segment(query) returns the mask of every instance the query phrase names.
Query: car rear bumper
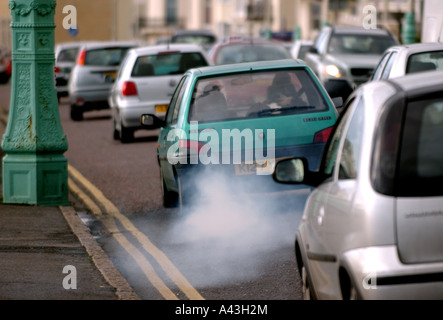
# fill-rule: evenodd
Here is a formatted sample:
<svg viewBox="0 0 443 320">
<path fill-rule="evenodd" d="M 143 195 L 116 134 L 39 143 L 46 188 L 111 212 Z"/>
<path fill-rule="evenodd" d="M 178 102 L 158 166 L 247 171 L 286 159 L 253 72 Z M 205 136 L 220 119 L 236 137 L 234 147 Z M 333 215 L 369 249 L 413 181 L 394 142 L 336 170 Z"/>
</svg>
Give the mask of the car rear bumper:
<svg viewBox="0 0 443 320">
<path fill-rule="evenodd" d="M 86 110 L 91 109 L 105 109 L 109 108 L 108 99 L 109 93 L 109 89 L 102 89 L 96 90 L 69 91 L 69 100 L 71 104 L 76 107 L 82 108 Z"/>
<path fill-rule="evenodd" d="M 344 254 L 342 262 L 346 269 L 351 272 L 351 276 L 359 294 L 364 299 L 375 299 L 379 300 L 396 299 L 404 300 L 415 299 L 443 299 L 443 262 L 414 264 L 405 264 L 400 261 L 396 245 L 387 246 L 369 247 L 350 250 Z"/>
<path fill-rule="evenodd" d="M 302 185 L 288 185 L 275 182 L 271 177 L 276 162 L 282 159 L 290 157 L 302 157 L 307 159 L 311 170 L 318 170 L 319 162 L 324 148 L 324 144 L 313 144 L 300 146 L 282 147 L 275 150 L 275 158 L 269 159 L 265 167 L 255 164 L 238 163 L 222 161 L 222 155 L 220 155 L 218 164 L 210 164 L 206 165 L 197 159 L 192 159 L 188 157 L 177 157 L 169 159 L 159 159 L 178 163 L 173 165 L 182 189 L 193 190 L 197 190 L 205 187 L 208 183 L 212 183 L 216 181 L 222 185 L 226 185 L 228 191 L 231 195 L 248 194 L 250 195 L 264 193 L 290 191 L 309 188 L 308 186 Z"/>
<path fill-rule="evenodd" d="M 117 107 L 115 111 L 118 115 L 122 124 L 127 128 L 142 128 L 140 120 L 142 114 L 155 114 L 158 118 L 163 119 L 165 118 L 165 113 L 157 113 L 155 105 L 147 105 L 146 103 L 142 103 L 138 102 L 130 105 L 128 104 L 121 104 Z"/>
</svg>

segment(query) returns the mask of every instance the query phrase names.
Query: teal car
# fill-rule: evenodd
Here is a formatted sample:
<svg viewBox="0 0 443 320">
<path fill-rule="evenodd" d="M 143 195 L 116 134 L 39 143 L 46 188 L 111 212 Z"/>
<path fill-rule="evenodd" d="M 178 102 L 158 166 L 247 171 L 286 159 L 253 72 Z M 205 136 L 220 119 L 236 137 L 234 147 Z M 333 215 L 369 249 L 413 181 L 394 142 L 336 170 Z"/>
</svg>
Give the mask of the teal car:
<svg viewBox="0 0 443 320">
<path fill-rule="evenodd" d="M 301 60 L 286 59 L 204 67 L 188 70 L 181 79 L 171 99 L 165 118 L 161 119 L 152 114 L 141 115 L 141 123 L 151 129 L 159 128 L 157 155 L 159 164 L 163 202 L 164 207 L 188 205 L 200 201 L 202 193 L 200 187 L 209 181 L 214 182 L 221 177 L 228 179 L 230 192 L 235 195 L 284 191 L 286 186 L 274 182 L 270 176 L 273 172 L 276 161 L 288 157 L 305 157 L 309 159 L 310 169 L 316 170 L 326 142 L 338 115 L 337 108 L 341 102 L 334 103 L 309 67 Z"/>
</svg>

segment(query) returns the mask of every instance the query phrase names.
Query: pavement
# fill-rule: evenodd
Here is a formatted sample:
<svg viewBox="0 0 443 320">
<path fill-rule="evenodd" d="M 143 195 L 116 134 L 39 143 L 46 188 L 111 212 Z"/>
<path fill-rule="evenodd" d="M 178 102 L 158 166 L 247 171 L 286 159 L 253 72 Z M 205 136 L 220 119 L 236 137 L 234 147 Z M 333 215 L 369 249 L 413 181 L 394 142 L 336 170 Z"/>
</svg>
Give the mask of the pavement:
<svg viewBox="0 0 443 320">
<path fill-rule="evenodd" d="M 2 197 L 1 160 L 0 162 L 0 300 L 139 300 L 139 298 L 97 242 L 72 206 L 46 207 L 30 205 L 23 205 L 5 204 Z M 6 111 L 0 107 L 0 141 L 6 127 Z M 5 154 L 0 147 L 0 161 Z"/>
</svg>

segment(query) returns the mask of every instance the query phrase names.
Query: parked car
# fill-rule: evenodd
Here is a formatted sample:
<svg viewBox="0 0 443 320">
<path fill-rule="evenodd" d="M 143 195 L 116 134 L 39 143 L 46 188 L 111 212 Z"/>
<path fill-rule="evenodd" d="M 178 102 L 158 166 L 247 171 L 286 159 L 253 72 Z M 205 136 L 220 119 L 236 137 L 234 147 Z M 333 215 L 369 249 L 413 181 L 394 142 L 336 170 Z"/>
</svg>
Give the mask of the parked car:
<svg viewBox="0 0 443 320">
<path fill-rule="evenodd" d="M 11 76 L 12 68 L 12 62 L 11 51 L 5 47 L 0 47 L 0 84 L 7 84 Z"/>
<path fill-rule="evenodd" d="M 371 81 L 399 77 L 411 73 L 443 69 L 443 43 L 417 43 L 405 45 L 394 46 L 386 50 L 375 70 L 370 80 Z"/>
<path fill-rule="evenodd" d="M 368 81 L 371 75 L 385 50 L 392 46 L 399 44 L 395 37 L 388 31 L 384 29 L 366 29 L 362 27 L 338 26 L 324 26 L 315 41 L 312 50 L 306 54 L 305 59 L 306 64 L 312 68 L 326 88 L 329 94 L 333 97 L 342 97 L 345 101 L 355 88 Z"/>
<path fill-rule="evenodd" d="M 300 59 L 304 60 L 307 52 L 313 48 L 314 42 L 311 40 L 297 40 L 291 45 L 290 50 L 291 54 L 294 59 Z"/>
<path fill-rule="evenodd" d="M 336 106 L 308 67 L 301 61 L 288 59 L 226 65 L 211 66 L 188 70 L 179 83 L 169 105 L 165 120 L 160 119 L 154 114 L 142 115 L 142 123 L 150 128 L 160 128 L 157 149 L 164 207 L 174 206 L 178 203 L 182 207 L 202 200 L 198 187 L 216 179 L 209 174 L 218 174 L 230 180 L 232 194 L 249 194 L 287 189 L 264 177 L 272 173 L 275 159 L 295 155 L 303 156 L 309 159 L 313 170 L 317 167 L 326 139 L 337 117 Z M 232 138 L 232 144 L 226 142 L 227 136 Z M 205 173 L 204 177 L 198 178 L 201 172 Z"/>
<path fill-rule="evenodd" d="M 68 96 L 68 84 L 70 75 L 72 70 L 75 65 L 77 57 L 79 50 L 84 43 L 85 42 L 67 42 L 65 43 L 60 43 L 55 46 L 55 63 L 56 85 L 57 92 L 58 98 L 64 97 Z"/>
<path fill-rule="evenodd" d="M 210 60 L 201 46 L 189 44 L 171 44 L 136 48 L 129 50 L 110 93 L 109 102 L 112 112 L 114 128 L 114 138 L 126 142 L 132 140 L 136 130 L 143 129 L 140 122 L 141 115 L 145 113 L 151 113 L 163 119 L 172 96 L 178 83 L 187 69 L 210 65 Z"/>
<path fill-rule="evenodd" d="M 175 30 L 171 38 L 171 43 L 192 44 L 196 44 L 202 46 L 207 52 L 217 41 L 217 37 L 212 31 L 203 29 L 192 29 L 188 30 Z"/>
<path fill-rule="evenodd" d="M 275 166 L 274 179 L 284 183 L 302 183 L 316 188 L 308 197 L 301 222 L 296 233 L 295 249 L 297 265 L 302 279 L 304 297 L 320 299 L 443 299 L 443 283 L 440 276 L 443 272 L 443 189 L 439 187 L 443 182 L 443 149 L 441 143 L 443 136 L 443 70 L 431 73 L 419 73 L 383 81 L 375 81 L 364 85 L 352 94 L 332 133 L 324 152 L 320 170 L 315 172 L 307 168 L 308 160 L 301 158 L 283 160 Z"/>
<path fill-rule="evenodd" d="M 220 42 L 213 46 L 209 53 L 211 60 L 215 65 L 239 63 L 244 62 L 262 61 L 273 60 L 288 59 L 292 58 L 289 52 L 281 43 L 270 41 L 260 38 L 252 38 L 237 36 L 231 36 L 224 41 Z"/>
<path fill-rule="evenodd" d="M 80 49 L 77 57 L 76 64 L 72 70 L 68 86 L 68 92 L 71 109 L 71 118 L 77 121 L 83 119 L 83 113 L 92 110 L 109 109 L 108 98 L 113 83 L 120 65 L 128 50 L 139 45 L 137 42 L 125 41 L 112 41 L 110 42 L 95 42 L 84 44 Z"/>
</svg>

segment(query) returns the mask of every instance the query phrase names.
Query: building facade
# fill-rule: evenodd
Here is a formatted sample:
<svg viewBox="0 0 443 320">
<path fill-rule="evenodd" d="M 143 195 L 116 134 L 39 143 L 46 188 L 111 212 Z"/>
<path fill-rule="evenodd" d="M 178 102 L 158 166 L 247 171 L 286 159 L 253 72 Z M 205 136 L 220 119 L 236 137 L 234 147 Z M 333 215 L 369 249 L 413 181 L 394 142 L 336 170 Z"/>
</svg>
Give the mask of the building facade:
<svg viewBox="0 0 443 320">
<path fill-rule="evenodd" d="M 386 27 L 399 37 L 404 14 L 413 8 L 415 12 L 418 33 L 420 32 L 421 12 L 424 0 L 56 0 L 57 5 L 55 19 L 56 24 L 55 37 L 56 43 L 72 41 L 95 40 L 129 40 L 136 39 L 152 43 L 161 38 L 170 36 L 175 29 L 210 29 L 220 38 L 233 35 L 263 36 L 267 32 L 293 34 L 302 39 L 313 39 L 325 22 L 343 25 L 362 25 L 365 18 L 365 7 L 370 6 L 376 8 L 377 24 Z M 10 14 L 7 0 L 1 0 L 0 5 L 0 45 L 10 48 Z M 75 7 L 77 29 L 64 28 L 64 23 L 69 22 L 71 12 L 63 10 Z"/>
</svg>

